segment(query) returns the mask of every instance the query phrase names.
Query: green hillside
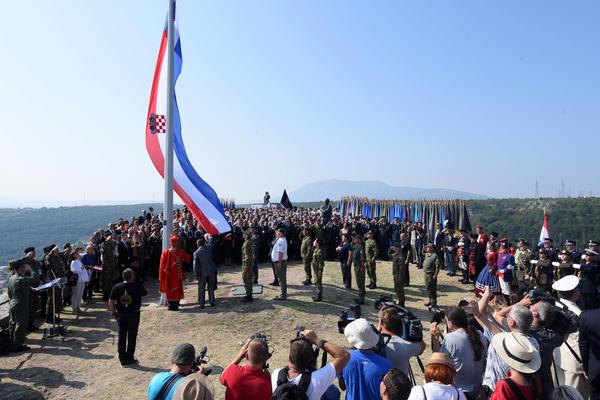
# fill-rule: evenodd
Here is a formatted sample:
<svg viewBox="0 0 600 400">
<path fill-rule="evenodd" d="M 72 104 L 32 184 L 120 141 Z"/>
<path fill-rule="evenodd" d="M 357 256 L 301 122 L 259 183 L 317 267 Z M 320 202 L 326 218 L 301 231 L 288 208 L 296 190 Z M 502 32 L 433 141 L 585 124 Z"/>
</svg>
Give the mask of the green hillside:
<svg viewBox="0 0 600 400">
<path fill-rule="evenodd" d="M 488 232 L 495 231 L 513 240 L 521 236 L 537 242 L 543 218 L 543 206 L 547 209 L 550 233 L 557 240 L 572 239 L 577 240 L 580 245 L 591 238 L 600 239 L 600 198 L 571 198 L 567 199 L 524 199 L 472 200 L 466 201 L 472 225 L 483 224 Z M 108 223 L 122 217 L 127 219 L 140 215 L 141 210 L 153 206 L 157 211 L 162 209 L 162 204 L 135 204 L 137 205 L 93 206 L 46 208 L 0 209 L 0 264 L 5 265 L 9 260 L 21 256 L 24 248 L 30 245 L 35 246 L 40 251 L 42 247 L 52 243 L 62 244 L 66 242 L 74 243 L 87 239 L 98 227 L 106 227 Z M 318 207 L 319 202 L 295 204 L 301 207 Z"/>
</svg>

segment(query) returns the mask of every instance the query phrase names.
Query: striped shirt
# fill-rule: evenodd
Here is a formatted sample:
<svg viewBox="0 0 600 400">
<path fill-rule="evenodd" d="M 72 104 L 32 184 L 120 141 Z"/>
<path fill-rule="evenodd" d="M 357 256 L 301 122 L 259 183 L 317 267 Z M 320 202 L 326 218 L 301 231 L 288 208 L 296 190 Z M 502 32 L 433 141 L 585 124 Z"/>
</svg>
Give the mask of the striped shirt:
<svg viewBox="0 0 600 400">
<path fill-rule="evenodd" d="M 490 342 L 487 355 L 487 362 L 485 370 L 484 377 L 482 384 L 489 387 L 493 391 L 495 388 L 497 382 L 505 378 L 509 371 L 509 367 L 500 357 L 491 344 L 493 335 L 494 334 L 485 327 L 484 328 L 484 337 Z M 532 344 L 539 352 L 539 344 L 536 339 L 528 335 L 525 336 L 532 342 Z"/>
</svg>

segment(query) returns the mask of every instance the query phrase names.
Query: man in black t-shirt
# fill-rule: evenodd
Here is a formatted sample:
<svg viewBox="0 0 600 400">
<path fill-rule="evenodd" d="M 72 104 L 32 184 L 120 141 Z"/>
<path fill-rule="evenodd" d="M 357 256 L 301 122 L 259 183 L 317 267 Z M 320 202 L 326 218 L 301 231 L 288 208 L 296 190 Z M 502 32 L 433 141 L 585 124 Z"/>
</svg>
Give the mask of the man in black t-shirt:
<svg viewBox="0 0 600 400">
<path fill-rule="evenodd" d="M 119 359 L 122 366 L 128 366 L 138 363 L 134 357 L 137 335 L 140 319 L 141 298 L 147 294 L 146 289 L 140 284 L 134 281 L 135 277 L 132 269 L 128 268 L 123 271 L 123 277 L 124 281 L 115 285 L 111 290 L 109 302 L 109 308 L 118 323 L 119 336 L 118 337 L 118 347 Z"/>
</svg>

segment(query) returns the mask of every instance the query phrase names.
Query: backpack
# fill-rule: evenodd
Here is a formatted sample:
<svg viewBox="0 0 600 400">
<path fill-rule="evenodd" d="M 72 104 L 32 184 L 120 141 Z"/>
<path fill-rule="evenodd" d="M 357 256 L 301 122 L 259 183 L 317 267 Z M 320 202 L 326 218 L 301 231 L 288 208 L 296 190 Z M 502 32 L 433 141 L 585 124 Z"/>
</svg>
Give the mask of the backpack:
<svg viewBox="0 0 600 400">
<path fill-rule="evenodd" d="M 289 370 L 287 367 L 281 369 L 278 374 L 277 381 L 277 386 L 272 396 L 272 400 L 308 400 L 308 397 L 306 393 L 311 381 L 311 371 L 304 371 L 301 375 L 300 381 L 297 385 L 293 382 L 288 380 L 288 374 Z"/>
</svg>

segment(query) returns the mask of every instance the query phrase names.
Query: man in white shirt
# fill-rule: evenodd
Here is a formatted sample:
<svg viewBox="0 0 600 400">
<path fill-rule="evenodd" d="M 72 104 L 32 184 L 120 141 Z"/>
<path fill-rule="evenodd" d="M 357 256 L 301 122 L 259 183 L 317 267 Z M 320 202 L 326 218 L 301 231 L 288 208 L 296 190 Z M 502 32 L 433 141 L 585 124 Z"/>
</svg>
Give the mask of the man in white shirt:
<svg viewBox="0 0 600 400">
<path fill-rule="evenodd" d="M 565 341 L 561 346 L 554 349 L 553 356 L 554 363 L 556 367 L 556 377 L 559 379 L 557 385 L 567 385 L 576 388 L 584 398 L 588 398 L 588 387 L 586 383 L 579 346 L 579 330 L 568 335 Z M 560 301 L 556 305 L 561 308 L 565 306 L 572 312 L 578 316 L 581 314 L 581 309 L 575 304 L 580 295 L 578 288 L 579 282 L 579 278 L 573 275 L 568 275 L 553 283 L 552 288 L 557 291 L 560 297 Z"/>
<path fill-rule="evenodd" d="M 283 229 L 278 229 L 276 235 L 277 238 L 271 252 L 271 260 L 274 264 L 281 291 L 280 295 L 274 298 L 274 300 L 286 300 L 287 296 L 287 288 L 286 275 L 288 254 L 287 253 L 287 242 L 284 231 Z"/>
<path fill-rule="evenodd" d="M 306 394 L 309 400 L 320 400 L 323 395 L 333 383 L 337 375 L 340 374 L 350 359 L 350 355 L 346 349 L 328 342 L 324 340 L 320 340 L 315 332 L 310 330 L 304 330 L 299 337 L 291 341 L 288 366 L 284 369 L 281 368 L 274 370 L 271 376 L 273 393 L 277 390 L 278 380 L 281 374 L 283 379 L 298 385 L 301 381 L 302 375 L 313 369 L 316 361 L 314 355 L 313 345 L 317 346 L 323 351 L 329 354 L 332 359 L 327 365 L 310 373 L 310 382 L 306 389 Z"/>
</svg>

